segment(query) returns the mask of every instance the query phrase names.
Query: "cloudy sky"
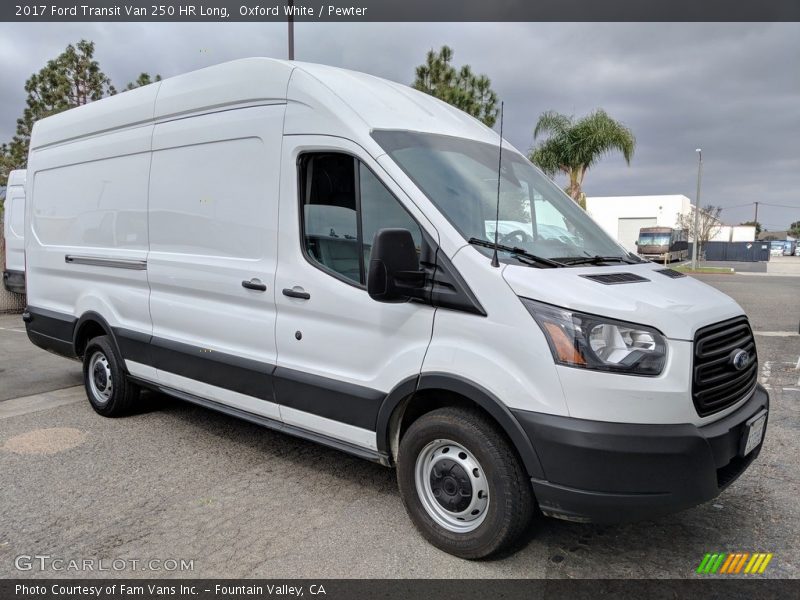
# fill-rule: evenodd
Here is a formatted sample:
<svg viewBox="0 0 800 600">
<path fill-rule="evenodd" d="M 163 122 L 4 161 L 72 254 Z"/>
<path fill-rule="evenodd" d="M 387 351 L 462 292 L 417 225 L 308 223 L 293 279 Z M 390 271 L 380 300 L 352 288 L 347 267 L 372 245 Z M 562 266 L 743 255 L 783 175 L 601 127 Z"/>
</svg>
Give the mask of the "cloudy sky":
<svg viewBox="0 0 800 600">
<path fill-rule="evenodd" d="M 536 24 L 532 23 L 424 24 L 351 24 L 297 23 L 296 28 L 296 59 L 347 67 L 409 84 L 428 49 L 448 44 L 455 50 L 455 64 L 469 63 L 475 71 L 487 74 L 506 107 L 506 138 L 523 152 L 533 145 L 532 130 L 540 112 L 551 109 L 579 116 L 599 106 L 632 128 L 637 138 L 636 154 L 629 168 L 619 156 L 607 157 L 588 173 L 584 188 L 588 195 L 684 194 L 695 197 L 697 147 L 703 147 L 704 168 L 701 204 L 723 205 L 723 219 L 734 224 L 752 218 L 754 201 L 760 202 L 759 220 L 772 230 L 784 229 L 800 215 L 800 24 Z M 286 33 L 284 24 L 215 23 L 199 24 L 5 24 L 0 24 L 0 140 L 10 139 L 24 104 L 24 80 L 70 43 L 85 37 L 96 42 L 96 59 L 119 88 L 143 71 L 169 76 L 235 58 L 258 55 L 285 58 Z"/>
</svg>

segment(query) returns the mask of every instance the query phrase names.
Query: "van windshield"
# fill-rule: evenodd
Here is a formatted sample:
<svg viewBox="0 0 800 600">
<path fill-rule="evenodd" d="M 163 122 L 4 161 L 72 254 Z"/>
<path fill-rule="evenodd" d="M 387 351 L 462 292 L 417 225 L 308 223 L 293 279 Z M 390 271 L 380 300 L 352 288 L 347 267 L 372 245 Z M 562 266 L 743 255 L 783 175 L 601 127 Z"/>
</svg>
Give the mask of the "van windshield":
<svg viewBox="0 0 800 600">
<path fill-rule="evenodd" d="M 639 245 L 653 245 L 657 246 L 670 245 L 671 237 L 670 233 L 656 232 L 641 232 L 639 238 Z"/>
<path fill-rule="evenodd" d="M 541 257 L 552 259 L 581 258 L 598 256 L 637 260 L 609 236 L 570 198 L 527 160 L 513 150 L 504 148 L 501 167 L 499 221 L 496 222 L 498 154 L 499 146 L 449 136 L 405 131 L 374 130 L 372 136 L 388 155 L 416 184 L 466 240 L 473 238 L 493 242 L 496 228 L 500 244 L 521 249 Z M 512 252 L 501 252 L 499 258 L 511 263 Z M 492 250 L 475 246 L 488 256 Z"/>
</svg>

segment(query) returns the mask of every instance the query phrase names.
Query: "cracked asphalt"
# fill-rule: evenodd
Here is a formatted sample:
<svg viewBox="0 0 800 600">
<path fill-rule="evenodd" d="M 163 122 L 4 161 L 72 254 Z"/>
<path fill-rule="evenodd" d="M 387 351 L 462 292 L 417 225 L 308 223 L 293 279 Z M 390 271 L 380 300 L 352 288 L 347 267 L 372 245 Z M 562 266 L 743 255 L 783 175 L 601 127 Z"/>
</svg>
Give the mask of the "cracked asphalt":
<svg viewBox="0 0 800 600">
<path fill-rule="evenodd" d="M 80 366 L 32 347 L 23 333 L 19 316 L 0 317 L 0 577 L 161 577 L 370 578 L 374 577 L 471 578 L 691 577 L 705 552 L 768 551 L 775 555 L 764 577 L 800 578 L 800 463 L 800 371 L 794 369 L 800 356 L 800 278 L 705 275 L 701 279 L 734 296 L 749 314 L 756 334 L 763 383 L 771 389 L 771 413 L 768 433 L 760 457 L 746 473 L 714 501 L 674 515 L 643 523 L 602 527 L 539 518 L 518 552 L 491 561 L 467 562 L 438 551 L 423 540 L 404 513 L 392 470 L 298 439 L 155 394 L 148 394 L 139 413 L 125 419 L 104 419 L 92 412 L 80 386 Z M 16 570 L 15 556 L 48 555 L 53 558 L 125 561 L 121 571 Z M 149 561 L 193 561 L 185 570 L 149 570 Z"/>
</svg>

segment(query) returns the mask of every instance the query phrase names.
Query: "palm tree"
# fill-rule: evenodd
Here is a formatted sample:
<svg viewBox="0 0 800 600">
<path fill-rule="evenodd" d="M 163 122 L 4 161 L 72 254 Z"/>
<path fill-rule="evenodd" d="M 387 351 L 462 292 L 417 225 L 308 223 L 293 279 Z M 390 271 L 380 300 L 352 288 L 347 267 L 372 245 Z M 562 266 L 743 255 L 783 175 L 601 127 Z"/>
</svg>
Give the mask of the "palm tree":
<svg viewBox="0 0 800 600">
<path fill-rule="evenodd" d="M 547 138 L 531 150 L 529 159 L 551 177 L 560 171 L 568 175 L 569 183 L 565 191 L 578 203 L 584 206 L 582 186 L 586 172 L 599 158 L 613 151 L 620 151 L 629 165 L 634 152 L 635 138 L 631 130 L 621 123 L 613 119 L 603 110 L 599 109 L 582 118 L 578 119 L 552 111 L 545 112 L 540 116 L 534 131 L 534 140 L 543 134 L 548 134 Z"/>
</svg>

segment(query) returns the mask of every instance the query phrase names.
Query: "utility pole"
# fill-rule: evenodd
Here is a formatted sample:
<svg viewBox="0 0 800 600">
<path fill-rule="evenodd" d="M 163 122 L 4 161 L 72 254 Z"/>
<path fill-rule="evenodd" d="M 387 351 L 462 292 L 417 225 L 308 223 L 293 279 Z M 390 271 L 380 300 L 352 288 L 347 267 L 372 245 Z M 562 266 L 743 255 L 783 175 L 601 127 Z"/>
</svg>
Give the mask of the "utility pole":
<svg viewBox="0 0 800 600">
<path fill-rule="evenodd" d="M 697 187 L 694 212 L 694 236 L 692 258 L 692 270 L 696 270 L 698 266 L 699 243 L 700 243 L 699 237 L 700 197 L 701 184 L 702 166 L 702 149 L 697 147 L 696 151 L 698 154 L 699 160 L 698 164 Z"/>
<path fill-rule="evenodd" d="M 288 0 L 289 13 L 287 18 L 288 20 L 288 60 L 294 60 L 294 16 L 293 12 L 294 4 L 294 0 Z"/>
<path fill-rule="evenodd" d="M 755 202 L 755 209 L 754 224 L 758 222 L 758 208 L 759 202 Z"/>
</svg>

